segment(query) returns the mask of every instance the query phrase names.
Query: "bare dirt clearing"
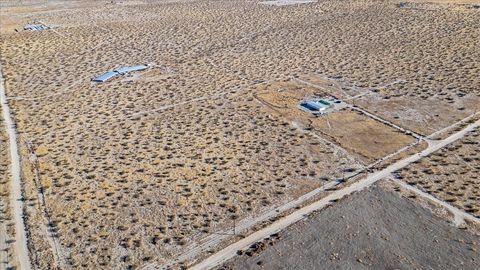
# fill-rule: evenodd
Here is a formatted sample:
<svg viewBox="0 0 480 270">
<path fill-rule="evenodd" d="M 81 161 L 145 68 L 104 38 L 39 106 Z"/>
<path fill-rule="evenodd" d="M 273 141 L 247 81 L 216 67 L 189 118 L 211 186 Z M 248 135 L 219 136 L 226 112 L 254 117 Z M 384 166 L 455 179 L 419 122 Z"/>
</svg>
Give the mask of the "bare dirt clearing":
<svg viewBox="0 0 480 270">
<path fill-rule="evenodd" d="M 415 141 L 413 137 L 408 136 L 395 129 L 350 109 L 343 109 L 329 113 L 323 116 L 315 117 L 298 109 L 298 105 L 301 100 L 310 96 L 327 97 L 333 94 L 329 86 L 322 89 L 302 85 L 290 80 L 290 81 L 275 83 L 268 86 L 260 88 L 255 95 L 259 101 L 265 104 L 269 112 L 279 115 L 288 121 L 297 123 L 305 128 L 317 133 L 328 138 L 339 145 L 348 150 L 354 155 L 360 156 L 367 164 L 385 156 Z"/>
<path fill-rule="evenodd" d="M 480 110 L 480 99 L 477 95 L 469 94 L 451 101 L 447 101 L 440 99 L 422 100 L 406 98 L 390 98 L 384 101 L 379 95 L 371 95 L 358 98 L 355 102 L 356 105 L 367 108 L 381 116 L 401 126 L 406 127 L 422 135 L 428 135 L 444 127 L 446 123 L 453 123 L 475 112 Z"/>
<path fill-rule="evenodd" d="M 480 237 L 455 228 L 440 218 L 435 216 L 428 210 L 396 194 L 374 187 L 347 197 L 334 206 L 312 215 L 282 232 L 256 245 L 219 269 L 298 269 L 343 268 L 365 269 L 378 268 L 406 269 L 427 267 L 440 268 L 455 268 L 474 269 L 480 257 L 478 250 L 480 243 Z"/>
</svg>

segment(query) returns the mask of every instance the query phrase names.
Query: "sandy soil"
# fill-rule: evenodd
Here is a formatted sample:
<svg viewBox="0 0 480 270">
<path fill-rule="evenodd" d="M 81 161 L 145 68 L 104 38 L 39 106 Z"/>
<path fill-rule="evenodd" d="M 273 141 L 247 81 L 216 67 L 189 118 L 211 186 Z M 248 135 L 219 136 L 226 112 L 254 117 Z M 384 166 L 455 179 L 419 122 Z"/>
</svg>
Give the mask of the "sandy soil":
<svg viewBox="0 0 480 270">
<path fill-rule="evenodd" d="M 418 163 L 408 167 L 400 171 L 398 176 L 405 181 L 418 187 L 424 191 L 455 206 L 460 208 L 477 217 L 480 217 L 480 180 L 479 176 L 480 172 L 480 130 L 476 129 L 461 140 L 444 149 L 437 152 Z"/>
<path fill-rule="evenodd" d="M 478 77 L 480 50 L 478 42 L 480 13 L 466 6 L 428 4 L 429 10 L 397 8 L 398 1 L 321 1 L 317 3 L 279 7 L 262 5 L 254 1 L 124 1 L 123 5 L 99 1 L 76 1 L 67 6 L 63 1 L 49 1 L 47 6 L 30 3 L 25 8 L 8 2 L 1 12 L 0 28 L 9 30 L 1 33 L 1 59 L 11 106 L 19 131 L 29 218 L 30 248 L 38 257 L 33 261 L 39 269 L 53 264 L 55 256 L 43 227 L 51 228 L 61 246 L 60 252 L 69 267 L 91 269 L 139 267 L 152 262 L 163 263 L 170 261 L 186 248 L 216 232 L 231 227 L 232 219 L 252 216 L 290 201 L 359 166 L 354 155 L 342 153 L 315 137 L 301 131 L 289 122 L 266 111 L 252 97 L 261 82 L 277 81 L 294 76 L 321 76 L 343 84 L 341 90 L 350 96 L 373 92 L 374 103 L 364 97 L 365 107 L 407 127 L 423 126 L 427 120 L 428 132 L 447 126 L 477 108 L 480 85 Z M 150 72 L 98 84 L 90 83 L 92 77 L 118 66 L 153 63 L 158 66 Z M 12 30 L 36 20 L 55 27 L 54 31 L 26 32 Z M 42 189 L 52 224 L 45 224 L 46 211 L 38 197 Z M 30 160 L 29 143 L 38 157 L 38 167 Z M 389 106 L 388 100 L 398 100 L 398 106 Z M 348 143 L 350 134 L 340 134 Z M 35 167 L 41 177 L 36 182 Z M 442 104 L 442 108 L 431 108 L 435 104 Z M 375 157 L 379 153 L 364 153 Z"/>
<path fill-rule="evenodd" d="M 11 214 L 11 210 L 9 206 L 10 186 L 10 179 L 9 166 L 10 162 L 9 155 L 8 135 L 5 133 L 3 117 L 0 115 L 0 182 L 0 254 L 0 267 L 5 268 L 16 266 L 14 255 L 14 249 L 12 245 L 12 241 L 14 237 L 14 225 Z"/>
<path fill-rule="evenodd" d="M 333 142 L 346 149 L 353 155 L 358 156 L 366 164 L 371 163 L 413 142 L 414 138 L 406 135 L 395 129 L 350 109 L 341 109 L 320 117 L 315 117 L 297 108 L 299 101 L 312 96 L 323 97 L 338 96 L 338 92 L 334 88 L 320 84 L 315 84 L 322 87 L 317 87 L 301 84 L 294 80 L 286 80 L 288 81 L 274 82 L 267 86 L 260 87 L 255 94 L 256 99 L 264 104 L 268 112 L 277 115 L 279 115 L 287 121 L 293 122 L 329 139 Z"/>
<path fill-rule="evenodd" d="M 201 270 L 213 268 L 223 263 L 237 255 L 237 251 L 246 249 L 257 242 L 283 230 L 301 220 L 306 216 L 322 209 L 336 202 L 344 197 L 367 188 L 379 181 L 383 179 L 391 177 L 394 173 L 409 165 L 417 162 L 423 158 L 457 141 L 462 138 L 467 134 L 480 126 L 480 121 L 471 124 L 467 127 L 445 139 L 435 144 L 431 144 L 423 151 L 415 154 L 390 165 L 386 169 L 375 171 L 369 174 L 357 181 L 352 183 L 346 187 L 338 189 L 318 200 L 295 211 L 288 215 L 277 220 L 271 224 L 245 237 L 217 252 L 210 256 L 206 259 L 195 265 L 192 269 Z M 480 222 L 477 218 L 473 217 L 469 220 Z M 459 225 L 459 222 L 454 223 Z"/>
<path fill-rule="evenodd" d="M 477 0 L 414 0 L 412 1 L 406 1 L 404 2 L 425 3 L 433 3 L 450 4 L 479 4 L 479 1 Z"/>
<path fill-rule="evenodd" d="M 460 99 L 454 102 L 438 100 L 414 100 L 402 98 L 390 98 L 387 100 L 381 100 L 378 96 L 372 97 L 372 95 L 359 98 L 355 102 L 356 105 L 372 110 L 377 114 L 382 117 L 425 136 L 430 134 L 444 127 L 444 123 L 452 123 L 468 116 L 480 109 L 480 100 L 476 94 L 469 94 L 464 96 Z"/>
<path fill-rule="evenodd" d="M 393 193 L 375 187 L 352 195 L 344 199 L 337 204 L 309 217 L 305 220 L 292 226 L 286 231 L 278 234 L 248 250 L 231 262 L 219 269 L 322 269 L 326 268 L 357 269 L 411 269 L 416 268 L 453 269 L 457 268 L 474 269 L 480 257 L 479 253 L 480 237 L 453 227 L 445 221 L 435 216 L 428 210 Z"/>
<path fill-rule="evenodd" d="M 19 152 L 16 126 L 6 95 L 2 66 L 0 64 L 0 100 L 2 112 L 3 126 L 8 139 L 7 158 L 9 162 L 8 172 L 10 181 L 9 182 L 9 201 L 8 205 L 10 209 L 12 218 L 14 223 L 14 234 L 13 245 L 17 266 L 22 269 L 30 270 L 31 266 L 29 258 L 29 251 L 27 245 L 28 237 L 27 239 L 28 232 L 25 223 L 25 210 L 24 202 L 25 198 L 22 190 L 21 169 L 20 154 Z"/>
</svg>

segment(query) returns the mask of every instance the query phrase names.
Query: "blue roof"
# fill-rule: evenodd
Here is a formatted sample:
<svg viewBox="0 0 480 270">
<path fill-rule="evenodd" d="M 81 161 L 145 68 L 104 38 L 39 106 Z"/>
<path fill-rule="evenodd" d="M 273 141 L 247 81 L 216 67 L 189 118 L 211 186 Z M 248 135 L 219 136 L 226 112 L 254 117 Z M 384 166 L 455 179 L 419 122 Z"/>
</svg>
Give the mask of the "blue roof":
<svg viewBox="0 0 480 270">
<path fill-rule="evenodd" d="M 93 80 L 93 81 L 98 82 L 104 82 L 113 77 L 117 76 L 118 74 L 118 73 L 113 71 L 109 71 L 99 76 L 94 79 Z"/>
<path fill-rule="evenodd" d="M 306 101 L 308 102 L 302 102 L 300 105 L 305 108 L 312 111 L 317 111 L 321 109 L 329 106 L 330 105 L 326 102 Z M 328 104 L 325 104 L 326 103 Z"/>
<path fill-rule="evenodd" d="M 310 111 L 318 111 L 319 109 L 318 107 L 314 106 L 315 105 L 308 103 L 310 102 L 304 102 L 306 103 L 301 103 L 300 106 L 309 110 Z"/>
<path fill-rule="evenodd" d="M 136 66 L 132 66 L 119 68 L 114 70 L 116 72 L 121 73 L 119 74 L 124 74 L 133 71 L 139 71 L 147 69 L 149 67 L 146 65 L 138 65 Z"/>
</svg>

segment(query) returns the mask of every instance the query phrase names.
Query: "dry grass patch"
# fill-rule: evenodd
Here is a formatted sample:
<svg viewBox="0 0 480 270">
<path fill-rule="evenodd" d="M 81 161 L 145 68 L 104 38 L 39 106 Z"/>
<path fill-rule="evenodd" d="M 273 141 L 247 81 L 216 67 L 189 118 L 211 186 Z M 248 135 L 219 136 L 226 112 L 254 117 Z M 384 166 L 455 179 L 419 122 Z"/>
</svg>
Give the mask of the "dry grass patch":
<svg viewBox="0 0 480 270">
<path fill-rule="evenodd" d="M 368 110 L 398 125 L 423 135 L 428 135 L 456 122 L 472 114 L 480 109 L 480 97 L 474 94 L 469 94 L 457 96 L 453 96 L 449 94 L 443 98 L 439 95 L 434 97 L 417 98 L 404 96 L 391 97 L 389 92 L 381 90 L 378 94 L 366 96 L 355 100 L 355 104 Z"/>
<path fill-rule="evenodd" d="M 319 131 L 329 136 L 345 148 L 366 158 L 367 160 L 372 161 L 383 157 L 415 141 L 413 137 L 404 134 L 398 130 L 387 126 L 377 121 L 367 117 L 357 112 L 348 110 L 332 113 L 325 117 L 317 118 L 312 120 L 311 125 L 314 129 Z"/>
<path fill-rule="evenodd" d="M 256 96 L 258 100 L 264 104 L 271 113 L 280 115 L 288 121 L 298 123 L 308 129 L 311 129 L 323 136 L 327 137 L 353 153 L 360 156 L 367 162 L 371 162 L 395 151 L 413 142 L 414 138 L 403 133 L 393 128 L 387 126 L 360 113 L 346 109 L 328 114 L 320 117 L 314 117 L 307 113 L 297 108 L 299 102 L 303 99 L 312 95 L 321 97 L 330 95 L 327 91 L 314 87 L 302 85 L 290 80 L 287 81 L 277 82 L 263 88 Z M 330 87 L 326 81 L 325 89 Z"/>
</svg>

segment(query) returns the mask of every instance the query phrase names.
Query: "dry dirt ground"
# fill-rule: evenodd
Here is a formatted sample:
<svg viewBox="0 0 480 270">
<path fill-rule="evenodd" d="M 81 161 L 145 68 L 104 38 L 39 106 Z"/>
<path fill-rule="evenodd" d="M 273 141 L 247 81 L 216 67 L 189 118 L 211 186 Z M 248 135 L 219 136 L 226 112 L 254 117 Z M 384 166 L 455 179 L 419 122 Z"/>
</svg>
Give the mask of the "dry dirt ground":
<svg viewBox="0 0 480 270">
<path fill-rule="evenodd" d="M 475 269 L 480 259 L 480 237 L 458 229 L 414 202 L 378 187 L 373 187 L 342 199 L 339 203 L 311 216 L 263 242 L 256 244 L 236 258 L 218 269 Z"/>
<path fill-rule="evenodd" d="M 322 97 L 337 96 L 336 89 L 327 86 L 319 87 L 306 86 L 293 80 L 273 83 L 267 86 L 260 86 L 255 94 L 257 100 L 264 104 L 270 113 L 280 115 L 282 118 L 320 134 L 346 149 L 355 154 L 365 163 L 370 163 L 396 151 L 405 146 L 414 142 L 414 138 L 404 134 L 397 130 L 384 124 L 372 119 L 367 116 L 348 108 L 343 108 L 321 117 L 315 117 L 297 108 L 299 101 L 312 96 Z"/>
<path fill-rule="evenodd" d="M 467 212 L 477 217 L 480 217 L 480 130 L 476 129 L 461 140 L 427 157 L 419 162 L 400 171 L 397 178 L 404 179 L 407 183 L 412 184 L 442 200 L 446 201 Z"/>
<path fill-rule="evenodd" d="M 14 255 L 12 245 L 12 240 L 14 236 L 13 222 L 9 205 L 10 176 L 9 169 L 10 164 L 8 147 L 8 137 L 3 127 L 4 123 L 2 116 L 0 114 L 0 127 L 1 125 L 0 134 L 0 268 L 5 269 L 16 265 L 13 257 Z"/>
<path fill-rule="evenodd" d="M 233 221 L 253 216 L 281 205 L 390 153 L 411 142 L 412 138 L 361 114 L 346 110 L 333 114 L 327 119 L 314 119 L 312 133 L 291 122 L 306 120 L 296 109 L 276 112 L 256 100 L 265 90 L 294 77 L 301 77 L 313 83 L 326 84 L 326 93 L 345 99 L 402 127 L 425 135 L 451 124 L 479 109 L 479 60 L 480 12 L 471 5 L 411 3 L 414 8 L 400 8 L 397 1 L 321 1 L 317 3 L 279 7 L 259 4 L 255 1 L 92 1 L 15 2 L 2 0 L 0 25 L 1 60 L 10 105 L 17 125 L 22 160 L 30 250 L 35 268 L 44 269 L 55 266 L 85 269 L 130 269 L 153 263 L 160 265 L 168 262 L 209 235 L 232 226 Z M 91 78 L 117 66 L 155 63 L 152 69 L 99 84 L 91 83 Z M 24 24 L 39 21 L 55 28 L 38 32 L 21 31 Z M 302 85 L 305 92 L 315 90 Z"/>
</svg>

